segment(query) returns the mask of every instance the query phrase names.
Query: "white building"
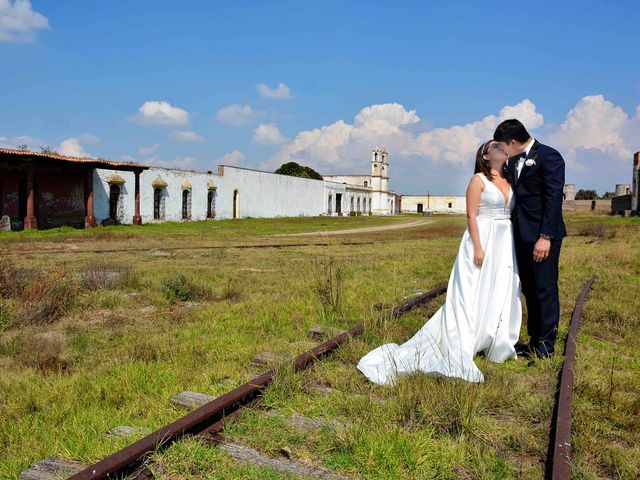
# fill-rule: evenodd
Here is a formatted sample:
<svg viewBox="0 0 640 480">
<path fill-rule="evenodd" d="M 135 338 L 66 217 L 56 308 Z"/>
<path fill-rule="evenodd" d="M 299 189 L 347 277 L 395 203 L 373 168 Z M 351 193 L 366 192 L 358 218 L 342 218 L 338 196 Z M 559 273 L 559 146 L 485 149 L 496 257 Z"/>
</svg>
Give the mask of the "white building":
<svg viewBox="0 0 640 480">
<path fill-rule="evenodd" d="M 389 215 L 394 213 L 398 204 L 396 195 L 388 191 L 388 155 L 385 150 L 375 149 L 372 158 L 372 176 L 328 176 L 323 180 L 303 178 L 220 164 L 216 173 L 152 167 L 140 173 L 140 212 L 142 223 L 252 217 L 275 217 L 361 214 Z M 96 169 L 94 175 L 94 211 L 97 222 L 133 223 L 135 208 L 135 173 L 126 171 Z"/>
<path fill-rule="evenodd" d="M 432 195 L 429 194 L 425 195 L 402 195 L 401 200 L 401 213 L 422 213 L 445 214 L 466 214 L 466 196 L 460 196 Z"/>
</svg>

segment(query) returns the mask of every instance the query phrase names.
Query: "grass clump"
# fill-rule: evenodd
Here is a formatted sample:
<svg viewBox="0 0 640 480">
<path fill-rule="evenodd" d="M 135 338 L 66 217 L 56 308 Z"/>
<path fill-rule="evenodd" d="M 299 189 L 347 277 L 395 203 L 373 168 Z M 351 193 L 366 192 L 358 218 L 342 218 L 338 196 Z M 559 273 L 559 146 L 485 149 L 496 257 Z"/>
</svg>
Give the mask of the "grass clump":
<svg viewBox="0 0 640 480">
<path fill-rule="evenodd" d="M 135 282 L 135 276 L 133 268 L 129 266 L 110 263 L 98 262 L 93 262 L 77 274 L 81 288 L 90 291 L 96 291 L 106 289 L 111 289 L 124 286 L 132 286 Z"/>
<path fill-rule="evenodd" d="M 163 280 L 163 292 L 164 296 L 172 305 L 180 301 L 184 302 L 200 300 L 210 297 L 210 292 L 206 289 L 198 285 L 182 274 L 174 274 L 167 277 Z"/>
<path fill-rule="evenodd" d="M 581 229 L 579 234 L 582 236 L 591 236 L 596 237 L 600 239 L 613 239 L 616 235 L 616 230 L 612 229 L 611 226 L 602 224 L 597 224 L 593 225 L 589 225 Z"/>
</svg>

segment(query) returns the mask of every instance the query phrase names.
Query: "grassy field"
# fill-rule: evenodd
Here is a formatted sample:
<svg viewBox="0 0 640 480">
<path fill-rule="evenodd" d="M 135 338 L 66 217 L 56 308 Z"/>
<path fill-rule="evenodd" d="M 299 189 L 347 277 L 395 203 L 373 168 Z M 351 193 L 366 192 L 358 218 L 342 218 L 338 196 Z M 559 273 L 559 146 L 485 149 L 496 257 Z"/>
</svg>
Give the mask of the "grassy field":
<svg viewBox="0 0 640 480">
<path fill-rule="evenodd" d="M 529 368 L 524 360 L 496 365 L 478 357 L 486 382 L 474 385 L 416 375 L 389 389 L 367 383 L 355 368 L 359 357 L 382 342 L 407 340 L 439 306 L 443 298 L 396 321 L 375 322 L 375 302 L 398 302 L 409 293 L 438 286 L 447 280 L 466 221 L 462 216 L 433 217 L 433 223 L 415 228 L 337 236 L 275 237 L 271 234 L 366 227 L 412 221 L 416 216 L 258 219 L 102 228 L 87 231 L 68 229 L 0 234 L 0 478 L 14 478 L 35 461 L 54 455 L 87 462 L 96 461 L 133 440 L 106 438 L 105 432 L 118 424 L 155 429 L 185 413 L 168 399 L 184 389 L 218 396 L 260 372 L 249 365 L 254 354 L 265 350 L 292 355 L 315 345 L 306 336 L 307 328 L 319 324 L 343 328 L 367 319 L 367 331 L 321 363 L 299 375 L 281 368 L 276 383 L 265 392 L 264 403 L 286 417 L 296 414 L 333 420 L 334 425 L 306 432 L 262 411 L 246 411 L 225 429 L 226 437 L 277 457 L 283 452 L 298 460 L 363 478 L 440 479 L 543 478 L 555 388 L 562 357 L 541 361 Z M 584 281 L 593 273 L 599 276 L 588 300 L 578 344 L 574 414 L 575 479 L 638 478 L 640 470 L 640 240 L 640 220 L 572 213 L 566 218 L 570 235 L 562 246 L 560 287 L 562 311 L 560 338 L 564 338 L 573 306 Z M 221 452 L 189 438 L 154 456 L 159 478 L 263 479 L 292 478 L 265 469 L 238 465 Z M 236 245 L 320 242 L 332 245 L 271 249 L 206 248 Z M 339 245 L 345 241 L 374 242 L 361 245 Z M 120 250 L 112 253 L 91 253 L 96 249 Z"/>
</svg>

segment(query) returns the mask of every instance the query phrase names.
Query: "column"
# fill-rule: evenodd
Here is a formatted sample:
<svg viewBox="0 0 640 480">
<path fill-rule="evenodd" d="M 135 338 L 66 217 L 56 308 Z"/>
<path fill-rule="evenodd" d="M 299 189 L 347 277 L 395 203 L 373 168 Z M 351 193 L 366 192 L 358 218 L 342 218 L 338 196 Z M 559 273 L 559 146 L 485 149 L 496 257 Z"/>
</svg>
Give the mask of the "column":
<svg viewBox="0 0 640 480">
<path fill-rule="evenodd" d="M 33 230 L 37 229 L 37 219 L 35 215 L 35 202 L 34 179 L 33 167 L 31 164 L 28 166 L 27 179 L 27 203 L 26 216 L 24 220 L 24 230 Z"/>
<path fill-rule="evenodd" d="M 142 219 L 140 213 L 140 171 L 135 171 L 135 214 L 133 217 L 133 225 L 142 225 Z"/>
<path fill-rule="evenodd" d="M 85 176 L 85 192 L 86 206 L 85 208 L 86 212 L 84 224 L 85 224 L 85 228 L 92 228 L 96 226 L 96 220 L 94 214 L 94 203 L 93 180 L 93 169 L 89 169 Z"/>
</svg>

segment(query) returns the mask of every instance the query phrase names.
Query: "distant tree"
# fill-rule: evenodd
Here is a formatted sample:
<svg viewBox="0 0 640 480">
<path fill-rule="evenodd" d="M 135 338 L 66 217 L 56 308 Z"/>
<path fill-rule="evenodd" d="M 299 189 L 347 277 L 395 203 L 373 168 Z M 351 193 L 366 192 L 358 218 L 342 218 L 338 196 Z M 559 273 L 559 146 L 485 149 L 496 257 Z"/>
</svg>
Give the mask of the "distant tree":
<svg viewBox="0 0 640 480">
<path fill-rule="evenodd" d="M 578 200 L 593 200 L 598 198 L 598 195 L 596 190 L 590 190 L 580 189 L 576 194 L 575 199 Z"/>
<path fill-rule="evenodd" d="M 50 146 L 41 146 L 40 149 L 42 153 L 52 153 Z"/>
<path fill-rule="evenodd" d="M 28 145 L 24 144 L 20 145 L 18 145 L 17 148 L 18 150 L 23 151 L 27 151 L 28 149 Z"/>
<path fill-rule="evenodd" d="M 601 199 L 610 199 L 614 197 L 614 192 L 604 192 L 606 193 L 599 198 Z"/>
<path fill-rule="evenodd" d="M 323 177 L 317 172 L 311 168 L 306 166 L 301 165 L 295 162 L 289 162 L 280 166 L 274 173 L 305 178 L 315 179 L 319 180 L 323 180 Z"/>
</svg>

